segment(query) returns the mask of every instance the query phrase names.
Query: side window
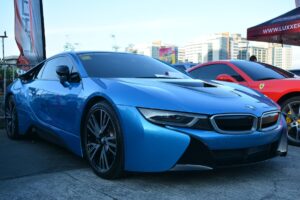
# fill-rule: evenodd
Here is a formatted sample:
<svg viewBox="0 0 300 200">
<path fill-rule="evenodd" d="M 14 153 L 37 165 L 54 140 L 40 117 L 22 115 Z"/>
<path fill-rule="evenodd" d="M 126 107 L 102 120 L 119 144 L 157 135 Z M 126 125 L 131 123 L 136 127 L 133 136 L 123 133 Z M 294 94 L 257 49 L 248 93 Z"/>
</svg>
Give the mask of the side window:
<svg viewBox="0 0 300 200">
<path fill-rule="evenodd" d="M 64 65 L 68 66 L 71 73 L 71 71 L 73 66 L 72 62 L 69 58 L 62 56 L 60 57 L 54 58 L 48 61 L 47 62 L 41 71 L 42 71 L 41 78 L 41 79 L 48 80 L 58 80 L 57 74 L 56 71 L 57 66 Z"/>
<path fill-rule="evenodd" d="M 39 71 L 35 78 L 37 79 L 41 79 L 44 68 L 45 64 L 43 64 L 43 65 Z"/>
<path fill-rule="evenodd" d="M 48 80 L 58 80 L 57 73 L 56 75 L 57 59 L 59 58 L 56 58 L 52 59 L 46 62 L 45 66 L 43 68 L 43 73 L 42 71 L 41 79 Z"/>
<path fill-rule="evenodd" d="M 196 69 L 191 72 L 190 73 L 193 78 L 201 79 L 206 80 L 215 80 L 219 74 L 226 74 L 231 76 L 240 82 L 245 80 L 237 73 L 231 67 L 224 64 L 214 64 L 212 65 L 211 65 L 200 67 Z"/>
</svg>

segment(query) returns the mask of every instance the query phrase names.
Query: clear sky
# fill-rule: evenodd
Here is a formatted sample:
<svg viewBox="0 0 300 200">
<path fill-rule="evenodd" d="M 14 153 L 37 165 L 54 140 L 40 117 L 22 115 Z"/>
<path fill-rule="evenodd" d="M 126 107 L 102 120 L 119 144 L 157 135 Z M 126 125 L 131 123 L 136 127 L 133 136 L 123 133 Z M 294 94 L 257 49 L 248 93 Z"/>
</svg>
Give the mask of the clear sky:
<svg viewBox="0 0 300 200">
<path fill-rule="evenodd" d="M 275 17 L 295 8 L 295 0 L 186 0 L 180 1 L 172 0 L 153 0 L 149 1 L 135 0 L 43 0 L 45 24 L 47 57 L 63 51 L 63 47 L 66 42 L 78 43 L 77 50 L 112 50 L 113 41 L 110 34 L 116 35 L 116 40 L 117 44 L 122 50 L 129 44 L 149 43 L 155 40 L 162 40 L 163 42 L 181 45 L 189 41 L 202 35 L 210 34 L 220 32 L 240 33 L 245 37 L 247 28 L 258 24 Z M 6 41 L 6 55 L 18 55 L 18 50 L 14 38 L 14 11 L 13 0 L 0 0 L 0 35 L 5 29 L 9 37 Z M 300 48 L 294 48 L 294 63 L 300 63 Z"/>
</svg>

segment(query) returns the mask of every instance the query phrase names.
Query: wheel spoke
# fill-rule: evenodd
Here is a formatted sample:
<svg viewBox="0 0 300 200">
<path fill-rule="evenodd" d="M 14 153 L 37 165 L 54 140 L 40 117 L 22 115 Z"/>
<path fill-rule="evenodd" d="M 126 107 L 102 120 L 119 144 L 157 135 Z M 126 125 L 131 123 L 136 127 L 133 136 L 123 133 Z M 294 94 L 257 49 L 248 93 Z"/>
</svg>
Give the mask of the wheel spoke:
<svg viewBox="0 0 300 200">
<path fill-rule="evenodd" d="M 112 140 L 116 140 L 116 137 L 114 136 L 108 136 L 110 137 L 106 137 L 107 142 L 108 141 Z"/>
<path fill-rule="evenodd" d="M 95 143 L 90 143 L 87 145 L 88 151 L 88 153 L 90 160 L 94 160 L 93 159 L 95 155 L 98 151 L 100 147 L 100 145 Z"/>
<path fill-rule="evenodd" d="M 111 142 L 107 141 L 107 145 L 111 147 L 116 148 L 117 145 Z"/>
<path fill-rule="evenodd" d="M 104 156 L 105 169 L 108 169 L 109 167 L 106 153 L 104 146 L 102 150 L 104 152 L 103 155 L 104 155 L 103 158 Z"/>
<path fill-rule="evenodd" d="M 110 120 L 110 119 L 107 113 L 104 112 L 106 111 L 101 110 L 100 115 L 100 123 L 101 127 L 100 134 L 102 134 L 106 129 Z"/>
<path fill-rule="evenodd" d="M 116 155 L 116 151 L 114 150 L 109 146 L 108 147 L 108 151 L 112 153 L 114 157 Z"/>
<path fill-rule="evenodd" d="M 99 159 L 100 165 L 100 169 L 106 170 L 109 169 L 108 161 L 107 160 L 107 156 L 105 150 L 105 149 L 103 146 L 100 154 L 100 161 Z"/>
<path fill-rule="evenodd" d="M 96 119 L 94 114 L 91 114 L 91 115 L 88 121 L 87 128 L 89 129 L 91 133 L 97 137 L 98 136 L 100 132 L 100 128 L 98 123 Z"/>
</svg>

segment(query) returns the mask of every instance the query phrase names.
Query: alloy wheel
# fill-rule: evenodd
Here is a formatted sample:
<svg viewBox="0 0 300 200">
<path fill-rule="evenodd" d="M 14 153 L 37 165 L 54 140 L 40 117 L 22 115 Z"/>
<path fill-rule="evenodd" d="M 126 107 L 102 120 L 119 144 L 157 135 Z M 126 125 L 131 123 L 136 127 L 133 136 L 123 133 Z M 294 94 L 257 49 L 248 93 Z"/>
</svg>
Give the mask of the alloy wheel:
<svg viewBox="0 0 300 200">
<path fill-rule="evenodd" d="M 292 142 L 298 144 L 300 143 L 300 101 L 294 101 L 285 105 L 282 109 L 282 113 L 285 117 L 288 127 L 288 139 Z"/>
<path fill-rule="evenodd" d="M 10 97 L 7 104 L 5 108 L 5 117 L 6 127 L 7 135 L 12 138 L 15 137 L 16 121 L 16 112 L 14 103 L 12 99 L 12 97 Z"/>
<path fill-rule="evenodd" d="M 92 165 L 101 173 L 105 173 L 109 171 L 112 167 L 116 159 L 117 149 L 117 137 L 116 128 L 111 117 L 109 113 L 103 109 L 99 108 L 94 110 L 90 114 L 86 123 L 86 152 L 89 160 Z"/>
</svg>

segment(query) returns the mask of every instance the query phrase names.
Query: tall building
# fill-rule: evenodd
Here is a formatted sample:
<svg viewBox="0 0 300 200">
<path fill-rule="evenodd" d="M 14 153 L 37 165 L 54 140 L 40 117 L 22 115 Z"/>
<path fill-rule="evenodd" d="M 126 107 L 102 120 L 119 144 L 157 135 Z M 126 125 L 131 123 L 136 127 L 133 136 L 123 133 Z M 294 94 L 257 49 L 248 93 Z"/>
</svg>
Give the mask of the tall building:
<svg viewBox="0 0 300 200">
<path fill-rule="evenodd" d="M 258 62 L 268 63 L 268 48 L 253 46 L 249 46 L 248 49 L 248 58 L 253 55 L 257 56 L 256 57 Z"/>
<path fill-rule="evenodd" d="M 260 42 L 249 42 L 249 45 L 247 51 L 248 55 L 247 56 L 255 55 L 256 56 L 258 61 L 261 62 L 276 66 L 288 70 L 292 65 L 292 47 L 287 45 L 282 46 L 281 44 L 275 44 Z"/>
<path fill-rule="evenodd" d="M 194 41 L 196 42 L 191 42 L 184 46 L 183 48 L 185 52 L 185 59 L 183 60 L 190 62 L 197 63 L 202 62 L 202 48 L 203 44 L 202 42 Z"/>
<path fill-rule="evenodd" d="M 223 60 L 230 59 L 231 55 L 230 56 L 231 51 L 230 40 L 230 35 L 227 31 L 226 33 L 221 33 L 215 34 L 215 36 L 211 39 L 212 45 L 213 56 L 213 60 Z"/>
<path fill-rule="evenodd" d="M 283 45 L 277 44 L 271 44 L 268 49 L 268 63 L 275 66 L 285 69 L 289 70 L 292 66 L 292 47 L 287 45 L 281 46 Z"/>
<path fill-rule="evenodd" d="M 179 47 L 178 50 L 178 62 L 183 63 L 186 61 L 185 54 L 185 48 L 181 47 Z"/>
<path fill-rule="evenodd" d="M 183 47 L 185 52 L 185 60 L 190 61 L 188 62 L 200 63 L 217 60 L 224 60 L 233 58 L 237 59 L 239 51 L 238 50 L 238 43 L 232 39 L 231 35 L 228 33 L 219 33 L 207 37 L 203 37 L 197 40 L 190 42 L 186 45 Z"/>
<path fill-rule="evenodd" d="M 255 55 L 259 62 L 263 62 L 280 67 L 284 69 L 289 69 L 292 65 L 292 48 L 289 46 L 282 46 L 277 44 L 273 44 L 258 42 L 249 42 L 239 34 L 219 33 L 207 37 L 203 37 L 197 40 L 188 43 L 181 48 L 180 47 L 181 51 L 185 53 L 184 56 L 184 60 L 182 57 L 179 59 L 183 60 L 196 63 L 202 63 L 210 61 L 224 60 L 229 59 L 237 59 L 248 60 L 250 56 Z"/>
</svg>

